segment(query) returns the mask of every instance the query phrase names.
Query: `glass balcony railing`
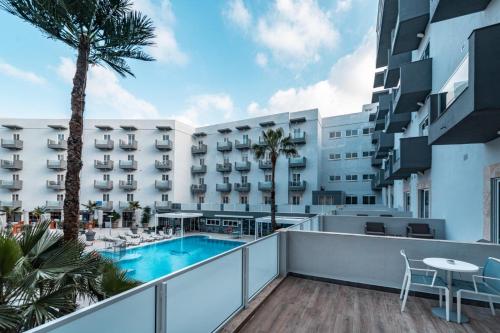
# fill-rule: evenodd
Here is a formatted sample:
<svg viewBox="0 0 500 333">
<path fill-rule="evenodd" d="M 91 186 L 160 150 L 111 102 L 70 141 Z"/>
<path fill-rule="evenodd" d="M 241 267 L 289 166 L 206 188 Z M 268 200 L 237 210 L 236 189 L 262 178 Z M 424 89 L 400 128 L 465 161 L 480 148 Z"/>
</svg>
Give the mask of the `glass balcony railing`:
<svg viewBox="0 0 500 333">
<path fill-rule="evenodd" d="M 443 111 L 443 114 L 449 106 L 454 102 L 459 95 L 463 93 L 468 86 L 469 82 L 469 58 L 468 53 L 457 68 L 454 73 L 443 87 L 440 93 L 445 94 L 445 103 L 446 107 Z"/>
</svg>

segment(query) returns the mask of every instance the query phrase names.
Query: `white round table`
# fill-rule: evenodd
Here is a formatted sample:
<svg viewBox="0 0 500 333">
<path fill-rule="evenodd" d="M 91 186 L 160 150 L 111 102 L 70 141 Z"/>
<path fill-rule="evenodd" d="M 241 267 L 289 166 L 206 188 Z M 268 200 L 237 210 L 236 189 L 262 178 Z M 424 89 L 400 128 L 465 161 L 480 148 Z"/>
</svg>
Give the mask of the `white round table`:
<svg viewBox="0 0 500 333">
<path fill-rule="evenodd" d="M 457 322 L 457 312 L 453 310 L 453 291 L 452 276 L 453 272 L 472 273 L 479 271 L 479 267 L 473 264 L 466 262 L 452 259 L 442 258 L 434 258 L 432 257 L 423 259 L 424 264 L 433 268 L 443 270 L 447 272 L 447 285 L 449 292 L 450 297 L 448 298 L 450 313 L 450 321 Z M 436 316 L 446 320 L 446 313 L 444 308 L 436 307 L 432 309 L 432 313 Z M 469 320 L 468 317 L 462 314 L 461 323 L 465 323 Z"/>
</svg>

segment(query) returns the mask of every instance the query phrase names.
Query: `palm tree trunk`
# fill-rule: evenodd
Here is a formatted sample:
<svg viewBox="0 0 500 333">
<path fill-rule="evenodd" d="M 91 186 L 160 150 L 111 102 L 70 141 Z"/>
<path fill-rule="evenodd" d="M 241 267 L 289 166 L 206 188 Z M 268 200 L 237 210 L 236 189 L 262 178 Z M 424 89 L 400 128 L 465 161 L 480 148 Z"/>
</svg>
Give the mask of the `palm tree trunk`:
<svg viewBox="0 0 500 333">
<path fill-rule="evenodd" d="M 276 158 L 271 157 L 272 169 L 272 173 L 271 178 L 272 182 L 271 193 L 271 218 L 272 232 L 276 231 L 277 227 L 276 220 L 276 216 L 275 189 L 275 178 Z"/>
<path fill-rule="evenodd" d="M 82 152 L 83 116 L 85 101 L 85 94 L 87 79 L 88 65 L 90 46 L 86 37 L 82 37 L 79 44 L 75 75 L 73 79 L 73 87 L 71 95 L 71 109 L 72 113 L 69 125 L 69 131 L 67 159 L 67 167 L 65 183 L 66 194 L 64 201 L 64 222 L 63 227 L 65 240 L 74 240 L 78 238 L 78 232 L 79 226 L 78 222 L 79 214 L 79 209 L 80 173 L 82 166 L 82 162 L 81 158 Z"/>
</svg>

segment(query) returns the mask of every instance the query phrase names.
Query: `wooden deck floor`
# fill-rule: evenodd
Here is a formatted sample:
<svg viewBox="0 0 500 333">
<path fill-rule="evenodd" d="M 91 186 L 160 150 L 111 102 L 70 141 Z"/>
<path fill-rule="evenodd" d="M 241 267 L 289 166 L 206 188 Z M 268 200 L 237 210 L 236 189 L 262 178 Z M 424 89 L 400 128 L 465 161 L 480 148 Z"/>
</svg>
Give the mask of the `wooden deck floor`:
<svg viewBox="0 0 500 333">
<path fill-rule="evenodd" d="M 410 296 L 407 303 L 407 308 L 404 313 L 400 313 L 400 303 L 398 294 L 376 291 L 293 277 L 288 277 L 282 283 L 257 311 L 240 332 L 250 333 L 269 332 L 333 332 L 337 333 L 346 332 L 473 332 L 479 333 L 500 332 L 500 313 L 493 317 L 488 308 L 476 307 L 464 305 L 464 312 L 472 319 L 469 323 L 462 325 L 447 322 L 431 315 L 431 308 L 437 305 L 437 300 L 419 298 Z"/>
</svg>

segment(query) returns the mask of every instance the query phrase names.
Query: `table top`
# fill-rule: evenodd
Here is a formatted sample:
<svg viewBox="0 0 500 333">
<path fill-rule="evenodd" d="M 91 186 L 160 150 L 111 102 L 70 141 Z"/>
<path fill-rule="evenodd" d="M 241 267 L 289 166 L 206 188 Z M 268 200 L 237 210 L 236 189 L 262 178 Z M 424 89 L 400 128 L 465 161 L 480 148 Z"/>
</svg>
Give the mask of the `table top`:
<svg viewBox="0 0 500 333">
<path fill-rule="evenodd" d="M 471 273 L 479 271 L 479 267 L 473 264 L 466 262 L 452 259 L 444 258 L 425 258 L 423 260 L 424 264 L 434 268 L 450 271 L 457 272 L 467 272 Z"/>
</svg>

